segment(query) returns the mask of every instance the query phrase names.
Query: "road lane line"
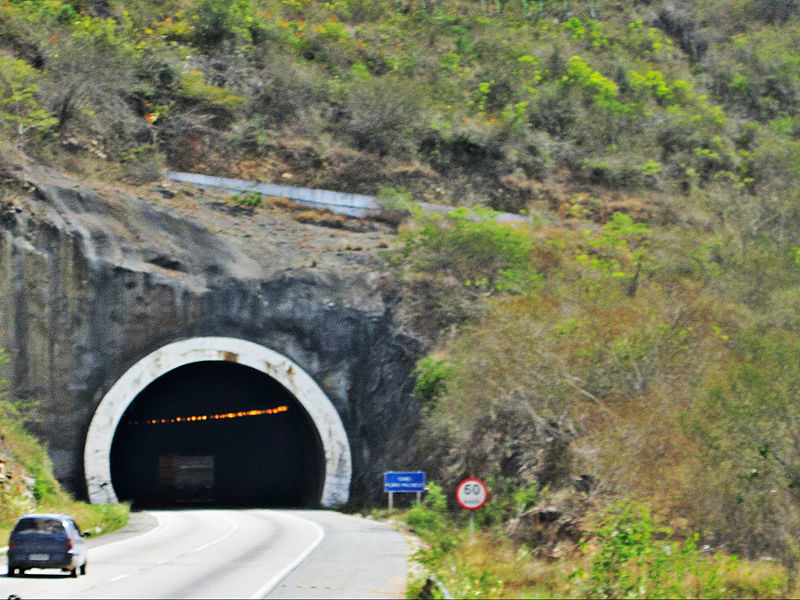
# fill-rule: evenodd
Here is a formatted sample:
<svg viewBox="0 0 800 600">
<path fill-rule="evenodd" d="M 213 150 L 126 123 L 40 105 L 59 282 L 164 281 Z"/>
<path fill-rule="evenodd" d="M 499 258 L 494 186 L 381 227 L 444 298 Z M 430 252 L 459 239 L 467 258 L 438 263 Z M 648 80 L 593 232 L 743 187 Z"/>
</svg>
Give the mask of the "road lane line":
<svg viewBox="0 0 800 600">
<path fill-rule="evenodd" d="M 129 576 L 129 574 L 124 574 L 117 576 L 109 580 L 109 582 L 115 582 L 123 579 Z"/>
<path fill-rule="evenodd" d="M 321 542 L 325 536 L 324 529 L 318 524 L 312 521 L 291 514 L 281 513 L 284 516 L 299 520 L 311 525 L 317 530 L 317 536 L 310 546 L 302 552 L 286 567 L 272 578 L 250 597 L 250 599 L 262 599 L 274 589 L 285 577 L 305 560 L 317 547 Z"/>
<path fill-rule="evenodd" d="M 222 514 L 221 517 L 229 523 L 233 525 L 232 529 L 224 535 L 219 538 L 208 543 L 200 546 L 194 549 L 193 552 L 199 552 L 204 550 L 226 539 L 232 535 L 239 528 L 238 524 L 226 516 L 227 515 Z"/>
<path fill-rule="evenodd" d="M 148 514 L 157 520 L 157 526 L 140 534 L 125 538 L 89 549 L 93 555 L 99 553 L 104 549 L 116 546 L 116 545 L 132 541 L 133 540 L 139 540 L 149 535 L 161 530 L 165 527 L 164 521 L 155 513 L 148 512 Z"/>
</svg>

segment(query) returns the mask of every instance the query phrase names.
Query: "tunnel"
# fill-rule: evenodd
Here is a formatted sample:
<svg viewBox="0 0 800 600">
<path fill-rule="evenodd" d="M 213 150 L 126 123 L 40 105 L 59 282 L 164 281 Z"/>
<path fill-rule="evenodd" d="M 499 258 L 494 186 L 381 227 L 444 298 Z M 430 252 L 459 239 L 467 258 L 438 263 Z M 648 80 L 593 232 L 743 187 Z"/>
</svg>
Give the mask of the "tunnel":
<svg viewBox="0 0 800 600">
<path fill-rule="evenodd" d="M 86 432 L 83 461 L 87 497 L 92 504 L 118 503 L 121 499 L 142 507 L 193 505 L 283 507 L 333 507 L 348 503 L 352 473 L 350 443 L 338 410 L 312 376 L 288 356 L 252 341 L 228 337 L 197 337 L 172 342 L 132 361 L 102 392 Z"/>
<path fill-rule="evenodd" d="M 311 507 L 319 505 L 324 475 L 324 458 L 319 437 L 309 416 L 288 390 L 268 375 L 246 366 L 227 361 L 205 361 L 184 365 L 157 378 L 138 394 L 123 415 L 115 433 L 111 448 L 111 479 L 119 500 L 131 502 L 134 507 L 205 506 Z"/>
</svg>

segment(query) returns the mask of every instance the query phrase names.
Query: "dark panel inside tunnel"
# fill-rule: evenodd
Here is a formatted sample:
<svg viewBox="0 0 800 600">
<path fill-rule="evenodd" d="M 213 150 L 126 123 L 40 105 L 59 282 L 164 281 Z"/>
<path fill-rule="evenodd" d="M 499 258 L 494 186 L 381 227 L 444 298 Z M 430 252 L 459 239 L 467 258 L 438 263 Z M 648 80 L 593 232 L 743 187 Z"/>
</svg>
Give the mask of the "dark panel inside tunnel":
<svg viewBox="0 0 800 600">
<path fill-rule="evenodd" d="M 227 506 L 310 507 L 319 504 L 324 478 L 324 455 L 316 428 L 298 401 L 279 383 L 260 371 L 231 362 L 215 361 L 188 364 L 169 372 L 152 382 L 131 402 L 118 427 L 111 447 L 111 472 L 113 486 L 120 500 L 133 502 L 136 507 L 204 505 Z"/>
</svg>

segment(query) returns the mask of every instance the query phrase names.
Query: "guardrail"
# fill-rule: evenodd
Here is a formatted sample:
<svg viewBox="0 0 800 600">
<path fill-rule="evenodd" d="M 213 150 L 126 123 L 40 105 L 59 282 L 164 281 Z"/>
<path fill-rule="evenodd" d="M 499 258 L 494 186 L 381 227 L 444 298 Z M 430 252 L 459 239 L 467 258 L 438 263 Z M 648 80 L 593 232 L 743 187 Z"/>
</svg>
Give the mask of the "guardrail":
<svg viewBox="0 0 800 600">
<path fill-rule="evenodd" d="M 440 597 L 446 600 L 454 600 L 453 597 L 444 585 L 435 575 L 430 574 L 420 591 L 419 597 L 423 600 L 432 599 L 437 597 L 433 591 L 438 590 Z"/>
</svg>

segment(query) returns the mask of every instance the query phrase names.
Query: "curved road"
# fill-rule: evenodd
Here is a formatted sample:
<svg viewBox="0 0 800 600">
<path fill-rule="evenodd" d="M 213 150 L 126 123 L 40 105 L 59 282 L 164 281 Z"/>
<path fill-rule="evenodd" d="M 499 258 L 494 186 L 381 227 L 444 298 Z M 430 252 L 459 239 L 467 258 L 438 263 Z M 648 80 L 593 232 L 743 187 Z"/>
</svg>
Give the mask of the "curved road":
<svg viewBox="0 0 800 600">
<path fill-rule="evenodd" d="M 403 597 L 405 591 L 407 548 L 404 538 L 385 524 L 326 511 L 285 511 L 254 509 L 250 510 L 197 510 L 148 512 L 156 525 L 93 540 L 88 556 L 88 575 L 73 579 L 55 570 L 32 570 L 23 578 L 0 576 L 0 599 L 14 594 L 22 598 L 393 598 Z"/>
</svg>

